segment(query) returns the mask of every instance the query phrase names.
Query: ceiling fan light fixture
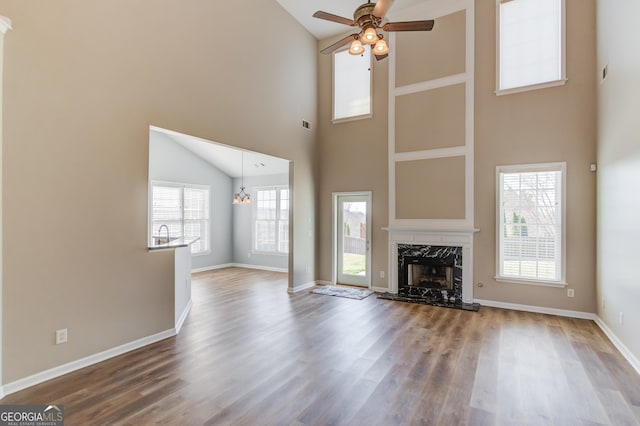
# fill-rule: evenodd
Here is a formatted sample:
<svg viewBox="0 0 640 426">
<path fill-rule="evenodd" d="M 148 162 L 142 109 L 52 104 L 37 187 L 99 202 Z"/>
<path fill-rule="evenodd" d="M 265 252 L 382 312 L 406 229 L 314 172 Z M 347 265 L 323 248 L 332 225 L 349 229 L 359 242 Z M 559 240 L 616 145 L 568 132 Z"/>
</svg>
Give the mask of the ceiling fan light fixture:
<svg viewBox="0 0 640 426">
<path fill-rule="evenodd" d="M 349 53 L 352 55 L 360 55 L 364 52 L 364 48 L 360 40 L 356 39 L 351 43 L 351 45 L 349 49 Z"/>
<path fill-rule="evenodd" d="M 379 39 L 378 35 L 375 28 L 372 26 L 368 26 L 364 31 L 364 32 L 361 38 L 362 38 L 362 42 L 369 45 L 374 45 Z"/>
<path fill-rule="evenodd" d="M 388 46 L 384 40 L 383 39 L 379 39 L 376 43 L 373 50 L 375 55 L 383 55 L 388 54 L 389 50 Z"/>
</svg>

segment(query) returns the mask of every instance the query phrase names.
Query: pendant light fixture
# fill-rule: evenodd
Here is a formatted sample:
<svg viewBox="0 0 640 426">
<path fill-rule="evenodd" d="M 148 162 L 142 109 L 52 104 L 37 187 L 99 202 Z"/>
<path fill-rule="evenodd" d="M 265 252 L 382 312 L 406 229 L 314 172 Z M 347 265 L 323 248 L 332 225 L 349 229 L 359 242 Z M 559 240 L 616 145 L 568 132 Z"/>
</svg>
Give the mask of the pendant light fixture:
<svg viewBox="0 0 640 426">
<path fill-rule="evenodd" d="M 241 184 L 240 191 L 234 194 L 233 200 L 233 204 L 251 204 L 250 194 L 245 192 L 244 179 L 244 152 L 241 153 L 242 157 L 242 164 L 241 168 L 242 172 L 241 177 Z"/>
</svg>

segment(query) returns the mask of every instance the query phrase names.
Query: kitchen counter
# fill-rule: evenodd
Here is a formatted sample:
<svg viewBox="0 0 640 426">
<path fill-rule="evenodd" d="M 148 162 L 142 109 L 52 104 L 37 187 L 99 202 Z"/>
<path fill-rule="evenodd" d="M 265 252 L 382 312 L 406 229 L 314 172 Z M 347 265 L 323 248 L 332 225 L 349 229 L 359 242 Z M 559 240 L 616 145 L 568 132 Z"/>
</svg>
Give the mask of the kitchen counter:
<svg viewBox="0 0 640 426">
<path fill-rule="evenodd" d="M 199 237 L 192 237 L 188 238 L 179 238 L 172 240 L 167 243 L 154 245 L 149 245 L 148 248 L 150 250 L 173 249 L 183 247 L 187 247 L 198 240 L 199 240 Z"/>
</svg>

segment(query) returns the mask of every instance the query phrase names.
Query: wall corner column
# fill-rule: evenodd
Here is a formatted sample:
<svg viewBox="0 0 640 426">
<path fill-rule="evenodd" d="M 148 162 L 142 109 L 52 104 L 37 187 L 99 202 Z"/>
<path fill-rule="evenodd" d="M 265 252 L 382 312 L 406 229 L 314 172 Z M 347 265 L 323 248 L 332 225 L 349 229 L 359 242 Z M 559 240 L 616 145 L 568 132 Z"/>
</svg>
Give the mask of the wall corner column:
<svg viewBox="0 0 640 426">
<path fill-rule="evenodd" d="M 3 147 L 3 133 L 2 122 L 3 114 L 2 105 L 3 69 L 4 47 L 4 36 L 7 31 L 12 28 L 10 19 L 0 15 L 0 399 L 4 397 L 3 384 L 3 347 L 2 343 L 3 337 L 3 323 L 2 319 L 3 315 L 3 302 L 2 298 L 3 288 L 3 283 L 2 279 L 3 275 L 3 237 L 2 233 L 3 217 L 2 193 L 3 183 L 2 179 L 3 169 L 2 171 L 3 159 L 2 155 Z"/>
</svg>

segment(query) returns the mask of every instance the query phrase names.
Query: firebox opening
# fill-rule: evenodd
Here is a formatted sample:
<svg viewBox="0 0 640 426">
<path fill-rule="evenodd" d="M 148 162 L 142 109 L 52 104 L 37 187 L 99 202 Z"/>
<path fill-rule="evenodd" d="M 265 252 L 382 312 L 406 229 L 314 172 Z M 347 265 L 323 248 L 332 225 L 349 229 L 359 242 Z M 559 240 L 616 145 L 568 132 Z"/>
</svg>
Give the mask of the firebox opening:
<svg viewBox="0 0 640 426">
<path fill-rule="evenodd" d="M 407 271 L 407 284 L 410 286 L 425 288 L 430 288 L 440 290 L 453 290 L 453 269 L 451 266 L 437 265 L 413 264 L 409 264 Z"/>
</svg>

